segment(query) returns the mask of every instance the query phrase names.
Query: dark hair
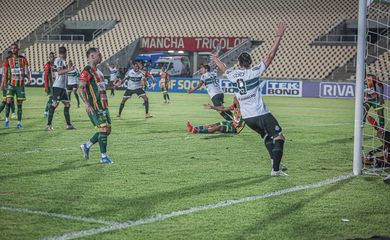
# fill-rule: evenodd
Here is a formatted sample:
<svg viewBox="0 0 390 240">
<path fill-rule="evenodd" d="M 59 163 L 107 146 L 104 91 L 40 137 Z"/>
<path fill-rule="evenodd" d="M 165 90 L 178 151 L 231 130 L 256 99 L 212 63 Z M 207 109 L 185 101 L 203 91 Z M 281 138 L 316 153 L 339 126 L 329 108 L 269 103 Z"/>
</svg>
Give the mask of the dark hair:
<svg viewBox="0 0 390 240">
<path fill-rule="evenodd" d="M 210 68 L 211 69 L 209 65 L 205 64 L 204 64 L 200 66 L 200 68 L 204 68 L 209 72 L 210 72 Z"/>
<path fill-rule="evenodd" d="M 59 53 L 66 53 L 67 51 L 67 50 L 64 46 L 60 46 L 62 47 L 59 47 Z"/>
<path fill-rule="evenodd" d="M 250 54 L 248 52 L 244 52 L 240 54 L 238 58 L 239 64 L 240 66 L 245 67 L 245 68 L 250 67 L 251 63 L 252 65 L 252 60 Z"/>
<path fill-rule="evenodd" d="M 18 44 L 17 43 L 13 43 L 9 46 L 14 46 L 18 47 Z"/>
<path fill-rule="evenodd" d="M 49 52 L 49 55 L 55 55 L 55 53 L 53 52 Z"/>
<path fill-rule="evenodd" d="M 138 65 L 138 62 L 134 60 L 132 61 L 132 65 Z"/>
<path fill-rule="evenodd" d="M 89 57 L 91 53 L 99 52 L 99 49 L 95 47 L 92 47 L 88 49 L 86 53 L 86 56 Z"/>
<path fill-rule="evenodd" d="M 8 51 L 7 54 L 8 55 L 12 55 L 12 51 Z"/>
</svg>

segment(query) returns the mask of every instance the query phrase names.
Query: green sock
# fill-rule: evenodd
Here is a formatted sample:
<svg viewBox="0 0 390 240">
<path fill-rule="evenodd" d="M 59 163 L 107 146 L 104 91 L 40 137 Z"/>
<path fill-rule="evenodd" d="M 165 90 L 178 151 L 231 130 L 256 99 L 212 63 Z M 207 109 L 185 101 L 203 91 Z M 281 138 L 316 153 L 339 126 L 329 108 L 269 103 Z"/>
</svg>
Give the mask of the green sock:
<svg viewBox="0 0 390 240">
<path fill-rule="evenodd" d="M 107 151 L 107 140 L 108 134 L 104 132 L 100 132 L 98 138 L 100 148 L 100 152 L 103 154 L 105 154 Z"/>
<path fill-rule="evenodd" d="M 15 113 L 15 104 L 13 100 L 11 103 L 11 113 Z"/>
<path fill-rule="evenodd" d="M 90 140 L 91 143 L 94 144 L 98 142 L 99 140 L 99 132 L 96 132 Z"/>
<path fill-rule="evenodd" d="M 143 102 L 145 103 L 145 113 L 148 114 L 149 110 L 149 102 L 147 101 Z"/>
<path fill-rule="evenodd" d="M 124 107 L 124 103 L 121 103 L 120 106 L 119 110 L 119 114 L 120 116 L 122 112 Z"/>
<path fill-rule="evenodd" d="M 21 104 L 19 105 L 18 103 L 17 108 L 18 108 L 17 115 L 18 121 L 21 121 L 22 117 L 22 105 Z"/>
</svg>

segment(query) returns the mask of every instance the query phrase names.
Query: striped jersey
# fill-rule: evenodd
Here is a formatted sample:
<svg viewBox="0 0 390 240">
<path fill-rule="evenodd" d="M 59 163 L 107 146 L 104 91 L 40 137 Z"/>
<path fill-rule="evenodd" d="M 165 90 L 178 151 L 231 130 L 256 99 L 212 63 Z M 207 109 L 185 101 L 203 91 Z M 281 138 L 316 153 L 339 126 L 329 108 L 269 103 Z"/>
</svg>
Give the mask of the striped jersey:
<svg viewBox="0 0 390 240">
<path fill-rule="evenodd" d="M 260 81 L 259 76 L 266 70 L 266 66 L 262 61 L 262 63 L 252 68 L 246 69 L 242 68 L 238 69 L 229 68 L 225 73 L 229 81 L 233 83 L 231 84 L 238 89 L 236 96 L 239 102 L 243 119 L 254 117 L 270 113 L 267 107 L 263 101 L 260 89 Z"/>
<path fill-rule="evenodd" d="M 80 81 L 85 82 L 86 82 L 86 86 L 85 89 L 87 94 L 87 99 L 86 99 L 91 107 L 96 111 L 103 110 L 108 108 L 108 104 L 106 92 L 106 87 L 105 85 L 103 73 L 99 70 L 87 65 L 81 73 L 80 77 Z"/>
<path fill-rule="evenodd" d="M 160 82 L 163 87 L 165 88 L 169 88 L 169 76 L 167 72 L 161 72 L 160 74 L 161 78 Z"/>
<path fill-rule="evenodd" d="M 67 68 L 67 64 L 63 58 L 61 57 L 57 57 L 54 62 L 55 76 L 53 87 L 61 88 L 65 89 L 66 87 L 67 78 L 67 74 L 58 74 L 58 67 L 61 71 L 62 70 Z"/>
<path fill-rule="evenodd" d="M 365 82 L 364 83 L 364 91 L 367 99 L 372 100 L 376 99 L 380 96 L 378 94 L 380 91 L 379 86 L 383 84 L 378 80 L 376 76 L 370 77 L 371 76 L 367 77 Z"/>
<path fill-rule="evenodd" d="M 4 69 L 8 69 L 8 75 L 6 79 L 7 81 L 8 79 L 8 84 L 9 84 L 15 87 L 24 87 L 25 83 L 24 80 L 27 76 L 26 68 L 28 68 L 28 63 L 26 58 L 20 55 L 16 58 L 12 57 L 10 58 L 6 58 L 3 63 L 3 67 Z"/>
<path fill-rule="evenodd" d="M 214 97 L 215 95 L 223 93 L 222 89 L 220 87 L 219 81 L 217 78 L 217 74 L 214 72 L 207 72 L 201 75 L 200 81 L 204 82 L 205 85 L 209 96 L 210 96 L 210 98 Z"/>
<path fill-rule="evenodd" d="M 44 87 L 46 91 L 53 86 L 53 81 L 55 77 L 53 69 L 53 63 L 49 61 L 44 66 L 44 77 L 43 75 L 44 83 Z"/>
<path fill-rule="evenodd" d="M 135 71 L 132 69 L 131 69 L 126 73 L 125 78 L 126 82 L 127 80 L 127 89 L 131 90 L 135 90 L 141 88 L 142 88 L 142 81 L 145 77 L 144 73 L 143 73 L 140 71 Z"/>
<path fill-rule="evenodd" d="M 78 80 L 78 79 L 80 75 L 80 73 L 78 69 L 76 68 L 72 69 L 74 70 L 68 72 L 67 75 L 67 84 L 70 85 L 74 85 L 79 83 Z"/>
</svg>

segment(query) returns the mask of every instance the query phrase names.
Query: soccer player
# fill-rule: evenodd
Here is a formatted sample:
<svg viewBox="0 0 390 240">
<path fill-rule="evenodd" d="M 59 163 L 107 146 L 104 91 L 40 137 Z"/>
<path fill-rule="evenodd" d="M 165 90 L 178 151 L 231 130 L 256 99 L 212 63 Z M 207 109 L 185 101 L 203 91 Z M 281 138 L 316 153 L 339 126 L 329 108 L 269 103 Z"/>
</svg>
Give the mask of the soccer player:
<svg viewBox="0 0 390 240">
<path fill-rule="evenodd" d="M 240 108 L 238 101 L 236 97 L 234 97 L 234 102 L 230 107 L 214 106 L 205 103 L 204 107 L 208 109 L 212 109 L 220 112 L 223 111 L 233 111 L 233 120 L 229 121 L 224 121 L 219 123 L 202 125 L 202 126 L 193 127 L 189 121 L 187 125 L 187 130 L 195 134 L 196 133 L 205 134 L 217 132 L 225 133 L 238 134 L 242 131 L 245 126 L 245 122 L 242 120 Z"/>
<path fill-rule="evenodd" d="M 280 165 L 283 154 L 283 150 L 285 138 L 283 136 L 281 127 L 273 115 L 272 115 L 263 101 L 261 93 L 259 90 L 260 86 L 259 76 L 269 67 L 276 54 L 287 25 L 281 21 L 277 26 L 274 42 L 269 51 L 264 61 L 257 65 L 251 68 L 252 60 L 250 54 L 246 52 L 241 53 L 238 58 L 240 69 L 227 69 L 225 64 L 220 61 L 216 56 L 212 56 L 211 60 L 215 62 L 220 70 L 224 72 L 227 76 L 228 80 L 232 82 L 237 88 L 236 96 L 240 104 L 242 116 L 246 124 L 252 129 L 262 136 L 265 142 L 265 145 L 273 162 L 271 176 L 288 176 L 280 169 Z"/>
<path fill-rule="evenodd" d="M 377 135 L 380 140 L 382 144 L 382 145 L 368 152 L 364 157 L 363 162 L 366 164 L 371 164 L 375 167 L 390 167 L 390 158 L 388 152 L 389 154 L 390 148 L 390 132 L 380 127 L 374 118 L 370 116 L 367 116 L 367 119 L 372 126 L 374 127 L 377 132 Z"/>
<path fill-rule="evenodd" d="M 222 90 L 220 87 L 219 81 L 217 78 L 217 74 L 214 72 L 210 72 L 210 66 L 208 65 L 201 65 L 200 69 L 201 75 L 202 73 L 200 80 L 198 84 L 194 89 L 188 90 L 186 91 L 190 94 L 197 90 L 204 85 L 205 83 L 208 94 L 210 97 L 214 106 L 218 107 L 219 106 L 223 106 L 224 100 L 224 95 Z M 221 111 L 220 114 L 225 120 L 230 121 L 232 120 L 232 115 L 231 111 Z"/>
<path fill-rule="evenodd" d="M 385 125 L 384 112 L 384 87 L 382 83 L 376 76 L 371 74 L 367 74 L 367 77 L 365 82 L 364 99 L 364 104 L 363 126 L 365 123 L 368 112 L 371 107 L 374 109 L 378 116 L 379 122 L 379 126 L 383 129 Z"/>
<path fill-rule="evenodd" d="M 55 77 L 54 72 L 55 72 L 54 67 L 54 62 L 55 56 L 54 52 L 50 52 L 49 55 L 49 60 L 44 66 L 44 89 L 48 97 L 48 100 L 45 109 L 44 113 L 44 117 L 47 117 L 50 107 L 52 104 L 52 93 L 53 81 Z"/>
<path fill-rule="evenodd" d="M 75 66 L 71 66 L 66 64 L 67 52 L 66 48 L 62 46 L 63 47 L 59 47 L 59 56 L 54 60 L 55 78 L 53 84 L 52 90 L 53 90 L 52 104 L 49 109 L 48 123 L 46 127 L 49 131 L 53 130 L 52 124 L 52 120 L 54 115 L 55 110 L 58 106 L 60 101 L 64 104 L 64 116 L 67 124 L 66 129 L 71 130 L 75 129 L 71 123 L 70 118 L 70 102 L 66 91 L 67 73 L 73 70 Z"/>
<path fill-rule="evenodd" d="M 1 103 L 0 104 L 0 113 L 5 109 L 7 100 L 7 90 L 5 89 L 6 90 L 2 90 L 3 98 Z M 12 99 L 11 106 L 11 117 L 12 119 L 15 118 L 15 103 L 14 99 Z M 12 56 L 12 51 L 8 51 L 7 54 L 7 58 L 11 58 Z M 2 82 L 4 81 L 4 73 L 2 76 L 1 82 Z M 0 87 L 1 85 L 1 83 L 0 82 Z"/>
<path fill-rule="evenodd" d="M 112 65 L 111 63 L 111 67 L 107 62 L 106 65 L 108 67 L 110 74 L 110 84 L 111 92 L 110 96 L 115 96 L 115 90 L 114 83 L 117 81 L 118 71 L 117 65 L 113 63 Z"/>
<path fill-rule="evenodd" d="M 75 96 L 77 102 L 77 106 L 78 108 L 80 107 L 80 103 L 78 93 L 77 94 L 78 88 L 80 73 L 80 71 L 75 67 L 74 66 L 72 61 L 70 59 L 68 64 L 69 66 L 69 67 L 73 69 L 67 73 L 67 92 L 69 101 L 71 101 L 71 93 L 73 92 Z"/>
<path fill-rule="evenodd" d="M 161 79 L 159 83 L 160 89 L 161 87 L 161 91 L 163 94 L 164 102 L 165 104 L 169 104 L 170 102 L 170 98 L 168 93 L 170 81 L 170 77 L 165 68 L 163 66 L 161 69 L 161 74 L 160 72 Z"/>
<path fill-rule="evenodd" d="M 99 144 L 101 156 L 101 163 L 106 164 L 110 164 L 114 162 L 107 156 L 107 145 L 108 137 L 111 132 L 111 121 L 108 106 L 108 102 L 106 92 L 106 88 L 103 75 L 101 71 L 97 69 L 97 65 L 101 62 L 102 58 L 101 54 L 98 48 L 88 48 L 87 54 L 88 64 L 83 70 L 80 77 L 80 85 L 79 89 L 81 98 L 86 105 L 86 111 L 93 125 L 99 129 L 86 144 L 79 145 L 83 153 L 84 159 L 88 160 L 90 149 L 97 141 Z"/>
<path fill-rule="evenodd" d="M 119 110 L 117 117 L 120 117 L 126 102 L 133 94 L 137 94 L 139 98 L 143 98 L 145 105 L 145 116 L 146 118 L 150 118 L 153 116 L 149 114 L 149 102 L 145 92 L 142 88 L 143 84 L 145 84 L 145 75 L 140 71 L 139 70 L 139 65 L 134 60 L 132 63 L 132 69 L 129 70 L 126 74 L 124 79 L 120 80 L 119 79 L 115 85 L 115 86 L 119 86 L 125 82 L 126 80 L 127 82 L 127 89 L 124 94 Z"/>
<path fill-rule="evenodd" d="M 144 73 L 145 77 L 144 91 L 146 91 L 147 88 L 154 88 L 156 81 L 154 78 L 154 76 L 150 74 L 150 72 L 146 69 L 145 65 L 141 62 L 138 63 L 140 71 L 143 73 Z M 152 84 L 149 83 L 148 78 L 151 78 L 152 82 Z"/>
<path fill-rule="evenodd" d="M 15 43 L 11 45 L 12 57 L 5 59 L 3 63 L 3 73 L 4 77 L 2 83 L 2 90 L 7 89 L 7 93 L 6 108 L 6 117 L 5 121 L 4 128 L 9 128 L 9 117 L 11 104 L 16 94 L 17 106 L 17 115 L 18 119 L 17 128 L 19 129 L 23 128 L 21 121 L 22 119 L 22 105 L 24 100 L 26 99 L 24 86 L 26 77 L 30 82 L 30 74 L 27 59 L 19 54 L 19 46 Z"/>
</svg>

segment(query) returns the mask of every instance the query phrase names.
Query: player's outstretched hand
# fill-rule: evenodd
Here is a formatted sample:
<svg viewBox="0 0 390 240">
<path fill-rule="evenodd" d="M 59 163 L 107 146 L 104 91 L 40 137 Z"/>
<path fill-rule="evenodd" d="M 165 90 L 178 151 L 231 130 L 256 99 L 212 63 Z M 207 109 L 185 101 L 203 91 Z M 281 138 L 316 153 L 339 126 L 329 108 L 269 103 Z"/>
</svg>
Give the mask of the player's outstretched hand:
<svg viewBox="0 0 390 240">
<path fill-rule="evenodd" d="M 211 109 L 212 107 L 213 106 L 209 103 L 207 104 L 203 104 L 203 107 L 206 109 Z"/>
<path fill-rule="evenodd" d="M 286 27 L 287 27 L 285 22 L 279 22 L 276 29 L 276 37 L 281 37 L 283 36 L 286 29 Z"/>
<path fill-rule="evenodd" d="M 210 58 L 211 61 L 215 62 L 218 58 L 218 56 L 216 55 L 211 55 Z"/>
</svg>

